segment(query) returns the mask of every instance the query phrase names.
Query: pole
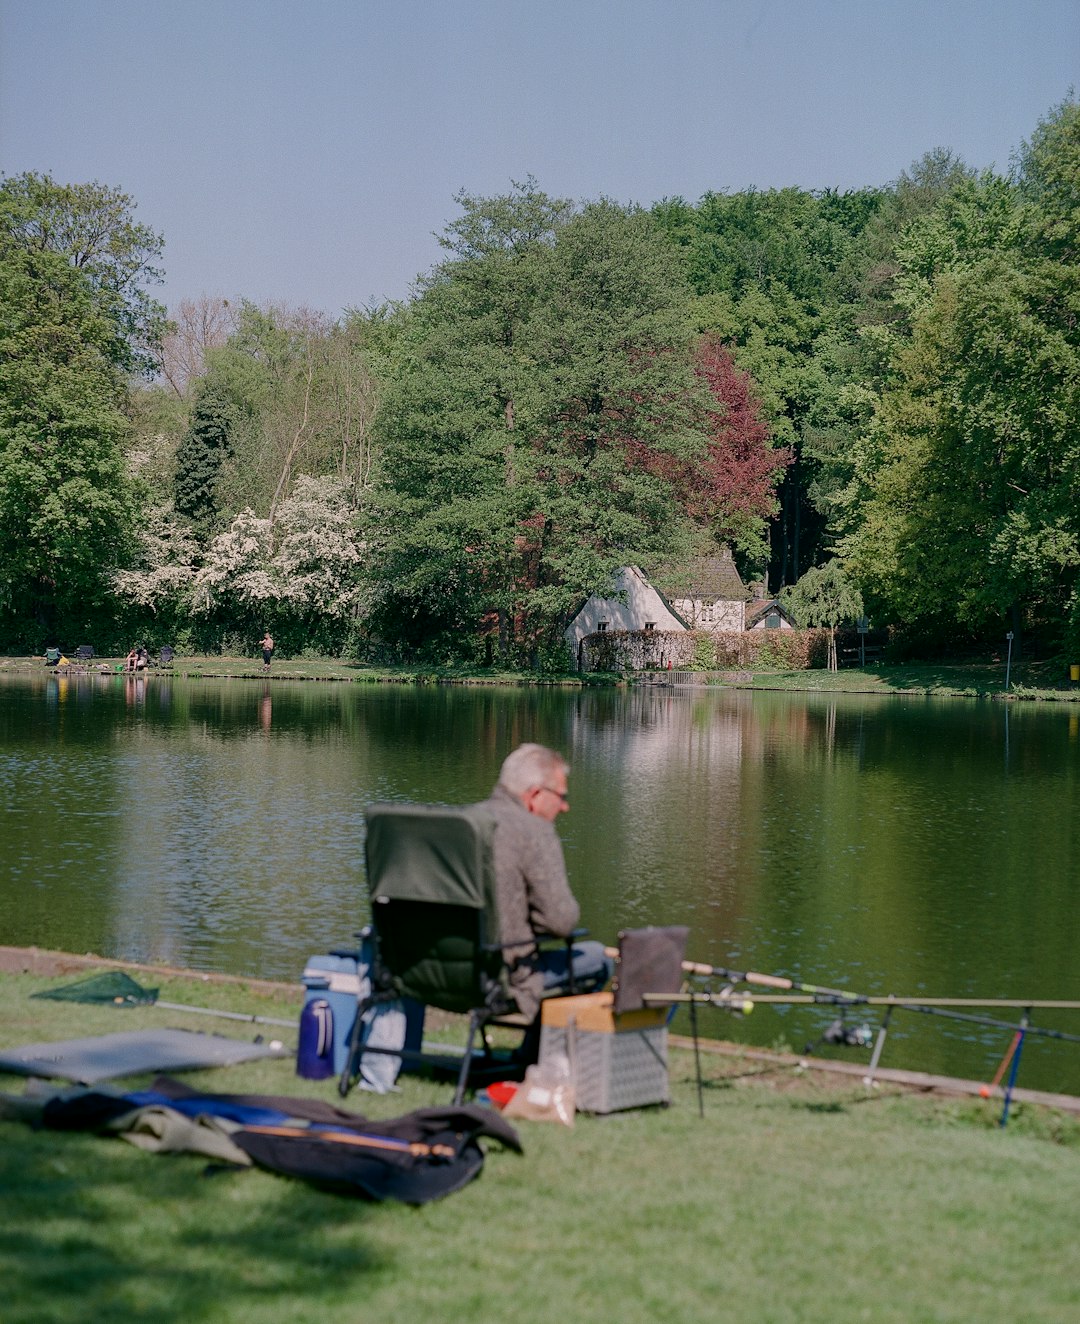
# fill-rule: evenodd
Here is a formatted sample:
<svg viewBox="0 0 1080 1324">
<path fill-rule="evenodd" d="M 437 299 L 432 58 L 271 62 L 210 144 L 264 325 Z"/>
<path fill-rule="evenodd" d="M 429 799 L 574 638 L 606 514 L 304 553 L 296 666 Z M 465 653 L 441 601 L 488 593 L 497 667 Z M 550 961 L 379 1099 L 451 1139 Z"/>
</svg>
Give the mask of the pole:
<svg viewBox="0 0 1080 1324">
<path fill-rule="evenodd" d="M 1020 1058 L 1026 1030 L 1028 1029 L 1028 1016 L 1026 1012 L 1021 1018 L 1020 1026 L 1018 1031 L 1019 1037 L 1014 1054 L 1005 1095 L 1002 1115 L 999 1124 L 1002 1129 L 1007 1125 L 1008 1115 L 1013 1091 L 1018 1072 Z"/>
<path fill-rule="evenodd" d="M 699 1117 L 704 1119 L 703 1094 L 703 1086 L 700 1061 L 700 1054 L 696 1010 L 696 1002 L 691 999 L 689 1008 L 694 1048 Z"/>
<path fill-rule="evenodd" d="M 249 1023 L 278 1026 L 295 1030 L 298 1024 L 297 1019 L 289 1020 L 244 1013 L 219 1010 L 186 1004 L 179 1004 L 156 999 L 153 1005 L 169 1010 L 227 1019 L 237 1020 Z"/>
<path fill-rule="evenodd" d="M 1010 685 L 1011 655 L 1014 635 L 1011 630 L 1006 635 L 1008 648 L 1007 653 L 1007 663 L 1005 683 L 1005 692 L 1008 692 Z"/>
<path fill-rule="evenodd" d="M 888 1031 L 895 1004 L 888 1006 L 880 1026 L 867 1074 L 863 1079 L 864 1086 L 869 1089 L 874 1086 L 874 1078 Z"/>
</svg>

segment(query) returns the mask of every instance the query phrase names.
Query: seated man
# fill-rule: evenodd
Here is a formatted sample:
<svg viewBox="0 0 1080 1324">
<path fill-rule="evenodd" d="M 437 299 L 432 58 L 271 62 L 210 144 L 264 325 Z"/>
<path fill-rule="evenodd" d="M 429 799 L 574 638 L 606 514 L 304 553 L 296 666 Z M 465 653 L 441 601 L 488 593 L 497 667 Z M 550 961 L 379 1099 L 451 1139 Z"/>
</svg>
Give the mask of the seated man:
<svg viewBox="0 0 1080 1324">
<path fill-rule="evenodd" d="M 557 752 L 537 744 L 523 744 L 505 758 L 496 787 L 482 806 L 495 818 L 494 867 L 503 943 L 510 974 L 510 986 L 520 1011 L 536 1020 L 524 1047 L 534 1058 L 539 1046 L 539 1010 L 542 993 L 557 990 L 569 991 L 570 973 L 566 947 L 539 951 L 533 935 L 569 936 L 579 921 L 579 907 L 569 888 L 561 844 L 553 825 L 557 816 L 569 808 L 567 793 L 568 765 Z M 588 941 L 573 944 L 573 981 L 577 993 L 601 989 L 612 973 L 612 963 L 600 942 Z"/>
</svg>

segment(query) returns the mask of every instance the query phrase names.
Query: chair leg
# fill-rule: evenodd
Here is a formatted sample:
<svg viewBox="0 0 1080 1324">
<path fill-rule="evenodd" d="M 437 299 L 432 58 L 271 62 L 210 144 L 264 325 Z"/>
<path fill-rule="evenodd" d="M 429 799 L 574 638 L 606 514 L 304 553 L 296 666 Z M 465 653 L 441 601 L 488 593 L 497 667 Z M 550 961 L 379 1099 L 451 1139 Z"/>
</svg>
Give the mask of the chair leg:
<svg viewBox="0 0 1080 1324">
<path fill-rule="evenodd" d="M 472 1065 L 472 1052 L 477 1033 L 482 1023 L 482 1013 L 475 1009 L 470 1015 L 469 1026 L 465 1051 L 458 1077 L 457 1084 L 453 1101 L 454 1106 L 460 1106 L 463 1102 L 470 1069 Z"/>
<path fill-rule="evenodd" d="M 345 1098 L 352 1087 L 354 1067 L 358 1059 L 359 1042 L 362 1029 L 362 1018 L 368 1004 L 358 999 L 356 1014 L 352 1028 L 345 1060 L 338 1086 L 340 1097 Z"/>
<path fill-rule="evenodd" d="M 692 1031 L 695 1065 L 699 1117 L 704 1118 L 703 1091 L 703 1086 L 700 1057 L 696 1007 L 696 1003 L 693 994 L 691 994 L 689 1008 Z"/>
</svg>

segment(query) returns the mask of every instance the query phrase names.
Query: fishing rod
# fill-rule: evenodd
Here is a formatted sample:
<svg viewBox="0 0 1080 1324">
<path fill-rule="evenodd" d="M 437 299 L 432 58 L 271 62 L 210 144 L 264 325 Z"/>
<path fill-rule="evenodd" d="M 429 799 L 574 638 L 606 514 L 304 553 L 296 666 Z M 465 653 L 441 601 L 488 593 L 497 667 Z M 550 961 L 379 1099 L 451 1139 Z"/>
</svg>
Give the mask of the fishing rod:
<svg viewBox="0 0 1080 1324">
<path fill-rule="evenodd" d="M 845 1000 L 855 1004 L 866 1001 L 865 996 L 851 991 L 821 986 L 781 976 L 746 970 L 740 971 L 720 966 L 688 961 L 683 961 L 682 966 L 685 973 L 698 977 L 723 979 L 728 984 L 747 983 L 801 993 L 825 1000 Z"/>
<path fill-rule="evenodd" d="M 719 966 L 683 960 L 681 966 L 684 973 L 697 977 L 709 977 L 721 979 L 727 984 L 732 985 L 744 982 L 766 987 L 803 992 L 829 999 L 843 999 L 856 1003 L 865 1000 L 863 995 L 844 990 L 823 987 L 790 979 L 786 977 L 751 971 L 738 971 Z M 612 958 L 618 958 L 619 948 L 605 947 L 605 954 Z"/>
<path fill-rule="evenodd" d="M 454 1148 L 446 1144 L 403 1140 L 399 1138 L 361 1132 L 350 1131 L 343 1128 L 320 1126 L 300 1126 L 261 1124 L 251 1124 L 241 1128 L 247 1133 L 267 1136 L 329 1141 L 334 1143 L 372 1149 L 387 1150 L 416 1157 L 433 1157 L 443 1159 L 451 1159 L 457 1157 Z"/>
<path fill-rule="evenodd" d="M 872 1006 L 964 1007 L 1057 1010 L 1080 1010 L 1080 1000 L 1040 999 L 968 998 L 873 996 L 847 990 L 818 985 L 781 976 L 752 971 L 739 971 L 725 967 L 684 960 L 682 967 L 684 972 L 692 976 L 720 978 L 730 985 L 742 982 L 789 991 L 802 996 L 784 998 L 763 994 L 755 995 L 755 1001 L 763 1003 L 820 1004 L 842 1004 Z M 618 953 L 613 949 L 606 949 L 611 956 Z"/>
<path fill-rule="evenodd" d="M 840 1019 L 825 1032 L 825 1041 L 859 1047 L 868 1046 L 871 1036 L 869 1025 L 845 1034 L 844 1013 L 849 1006 L 883 1007 L 885 1011 L 878 1029 L 864 1085 L 871 1088 L 894 1012 L 899 1008 L 1015 1032 L 1012 1043 L 995 1077 L 995 1088 L 1006 1068 L 1011 1066 L 1004 1096 L 1004 1108 L 998 1125 L 1006 1126 L 1024 1040 L 1031 1034 L 1060 1041 L 1080 1043 L 1080 1035 L 1030 1024 L 1033 1010 L 1080 1011 L 1080 1000 L 1054 999 L 969 998 L 873 996 L 774 975 L 684 960 L 682 970 L 694 978 L 719 978 L 727 985 L 718 995 L 710 991 L 681 994 L 668 1000 L 688 1003 L 696 1041 L 696 1007 L 699 1001 L 749 1013 L 754 1003 L 784 1005 L 832 1005 L 840 1010 Z M 783 992 L 755 994 L 752 1002 L 746 1007 L 739 1006 L 733 986 L 740 983 L 754 984 Z M 984 1011 L 1021 1010 L 1020 1026 L 993 1016 L 977 1015 L 959 1009 L 968 1008 Z M 701 1106 L 699 1076 L 699 1112 Z"/>
<path fill-rule="evenodd" d="M 973 998 L 900 997 L 892 994 L 879 996 L 857 995 L 850 997 L 818 994 L 786 997 L 778 995 L 760 994 L 755 996 L 755 1001 L 780 1005 L 849 1005 L 895 1007 L 934 1010 L 964 1007 L 1054 1010 L 1080 1010 L 1080 1000 Z M 962 1018 L 960 1013 L 953 1013 L 958 1018 Z"/>
</svg>

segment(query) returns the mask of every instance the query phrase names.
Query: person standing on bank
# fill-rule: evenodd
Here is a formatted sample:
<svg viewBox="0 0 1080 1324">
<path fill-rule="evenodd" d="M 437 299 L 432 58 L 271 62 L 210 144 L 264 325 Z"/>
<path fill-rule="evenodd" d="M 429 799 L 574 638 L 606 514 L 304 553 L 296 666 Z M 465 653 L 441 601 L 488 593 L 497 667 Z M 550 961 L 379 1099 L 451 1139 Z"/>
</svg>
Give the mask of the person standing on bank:
<svg viewBox="0 0 1080 1324">
<path fill-rule="evenodd" d="M 561 843 L 553 825 L 558 815 L 568 810 L 568 763 L 556 752 L 538 744 L 519 745 L 503 762 L 496 787 L 481 805 L 496 820 L 493 859 L 502 941 L 509 970 L 510 986 L 520 1010 L 535 1021 L 526 1043 L 534 1058 L 539 1046 L 539 1011 L 544 991 L 569 990 L 570 974 L 567 948 L 538 949 L 535 938 L 543 934 L 568 938 L 578 923 L 581 910 L 569 887 Z M 609 980 L 613 966 L 600 941 L 583 941 L 573 944 L 573 975 L 575 992 L 593 992 Z"/>
<path fill-rule="evenodd" d="M 264 670 L 269 670 L 274 649 L 274 641 L 267 628 L 260 643 L 262 651 Z"/>
</svg>

